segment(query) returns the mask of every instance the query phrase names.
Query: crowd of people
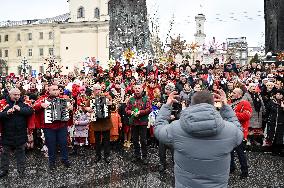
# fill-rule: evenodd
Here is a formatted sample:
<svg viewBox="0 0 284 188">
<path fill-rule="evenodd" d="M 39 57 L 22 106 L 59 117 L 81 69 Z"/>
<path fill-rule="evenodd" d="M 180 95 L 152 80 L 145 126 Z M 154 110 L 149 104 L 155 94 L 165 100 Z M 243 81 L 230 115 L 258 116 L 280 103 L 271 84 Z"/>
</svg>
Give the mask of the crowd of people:
<svg viewBox="0 0 284 188">
<path fill-rule="evenodd" d="M 80 156 L 82 146 L 88 146 L 96 151 L 96 164 L 102 160 L 102 149 L 104 162 L 110 163 L 110 142 L 117 142 L 125 149 L 134 148 L 133 160 L 144 165 L 148 163 L 147 148 L 150 144 L 159 146 L 160 170 L 164 171 L 166 167 L 166 149 L 173 150 L 169 140 L 164 142 L 156 139 L 154 129 L 157 116 L 163 104 L 167 103 L 168 97 L 174 92 L 178 97 L 172 106 L 172 110 L 167 120 L 170 123 L 180 119 L 181 113 L 191 109 L 192 102 L 199 103 L 197 99 L 192 101 L 195 94 L 201 91 L 208 91 L 214 95 L 224 91 L 227 103 L 231 106 L 242 128 L 243 135 L 243 142 L 232 147 L 232 156 L 230 168 L 231 172 L 235 171 L 234 152 L 237 152 L 241 166 L 242 178 L 248 177 L 249 173 L 245 151 L 245 146 L 252 146 L 270 148 L 273 155 L 284 156 L 284 114 L 283 65 L 279 63 L 264 64 L 260 62 L 252 62 L 244 66 L 232 60 L 225 63 L 216 62 L 206 65 L 198 61 L 191 63 L 186 60 L 179 64 L 172 62 L 162 63 L 157 60 L 149 60 L 145 65 L 141 64 L 136 67 L 129 63 L 123 65 L 119 62 L 105 71 L 96 63 L 89 71 L 71 72 L 67 75 L 63 75 L 58 72 L 53 74 L 48 71 L 44 74 L 39 73 L 36 77 L 11 74 L 3 79 L 0 84 L 1 96 L 0 107 L 1 137 L 1 144 L 2 148 L 0 177 L 6 176 L 9 171 L 9 156 L 11 150 L 15 150 L 19 174 L 23 176 L 25 167 L 25 149 L 40 149 L 49 160 L 49 168 L 53 171 L 56 167 L 56 161 L 57 145 L 60 149 L 61 161 L 68 169 L 71 165 L 67 156 L 72 155 Z M 209 107 L 201 106 L 202 111 L 192 109 L 193 113 L 206 113 Z M 220 110 L 223 103 L 217 100 L 211 104 Z M 198 132 L 194 133 L 202 137 L 212 133 Z M 50 122 L 46 121 L 50 116 L 54 116 Z M 60 117 L 56 119 L 56 113 L 60 113 Z M 182 123 L 193 123 L 190 121 Z"/>
</svg>

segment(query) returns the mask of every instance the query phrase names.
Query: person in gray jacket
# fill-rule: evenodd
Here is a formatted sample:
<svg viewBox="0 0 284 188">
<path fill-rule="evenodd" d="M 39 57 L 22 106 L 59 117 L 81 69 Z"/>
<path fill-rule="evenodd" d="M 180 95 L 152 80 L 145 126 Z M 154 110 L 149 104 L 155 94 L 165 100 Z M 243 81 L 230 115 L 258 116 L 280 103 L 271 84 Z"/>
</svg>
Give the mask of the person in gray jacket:
<svg viewBox="0 0 284 188">
<path fill-rule="evenodd" d="M 174 121 L 169 124 L 169 120 L 171 113 L 171 107 L 174 102 L 178 102 L 176 92 L 171 93 L 165 105 L 163 105 L 157 117 L 154 129 L 154 134 L 159 141 L 169 145 L 174 148 L 174 157 L 175 187 L 180 188 L 186 187 L 199 188 L 211 188 L 209 187 L 220 188 L 227 187 L 228 183 L 230 167 L 230 152 L 242 142 L 243 136 L 239 122 L 234 112 L 230 106 L 228 106 L 225 93 L 221 91 L 213 97 L 213 96 L 209 91 L 205 90 L 194 93 L 192 99 L 191 106 L 183 110 L 179 120 Z M 219 113 L 214 106 L 214 98 L 215 96 L 215 102 L 219 100 L 222 104 L 222 107 Z"/>
</svg>

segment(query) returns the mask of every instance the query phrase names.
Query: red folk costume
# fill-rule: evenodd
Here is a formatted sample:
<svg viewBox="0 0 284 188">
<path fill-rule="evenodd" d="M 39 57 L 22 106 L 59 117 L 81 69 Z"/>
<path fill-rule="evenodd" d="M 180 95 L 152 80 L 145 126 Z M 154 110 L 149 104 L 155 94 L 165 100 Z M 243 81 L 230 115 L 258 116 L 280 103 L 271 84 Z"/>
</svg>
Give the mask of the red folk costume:
<svg viewBox="0 0 284 188">
<path fill-rule="evenodd" d="M 250 119 L 252 115 L 252 108 L 249 102 L 245 100 L 239 100 L 233 103 L 232 102 L 232 107 L 234 110 L 239 121 L 242 126 L 244 135 L 244 139 L 247 140 L 249 124 L 250 124 Z"/>
<path fill-rule="evenodd" d="M 87 96 L 83 94 L 79 94 L 77 97 L 77 106 L 85 105 L 85 104 L 87 100 Z"/>
<path fill-rule="evenodd" d="M 151 87 L 148 85 L 145 89 L 146 93 L 149 98 L 151 102 L 156 98 L 160 98 L 160 91 L 159 87 L 155 86 L 156 87 Z"/>
<path fill-rule="evenodd" d="M 87 95 L 85 94 L 86 90 L 85 86 L 80 86 L 78 89 L 78 91 L 76 97 L 77 100 L 76 101 L 77 106 L 85 106 L 85 105 L 87 101 Z M 73 96 L 73 93 L 72 94 Z"/>
</svg>

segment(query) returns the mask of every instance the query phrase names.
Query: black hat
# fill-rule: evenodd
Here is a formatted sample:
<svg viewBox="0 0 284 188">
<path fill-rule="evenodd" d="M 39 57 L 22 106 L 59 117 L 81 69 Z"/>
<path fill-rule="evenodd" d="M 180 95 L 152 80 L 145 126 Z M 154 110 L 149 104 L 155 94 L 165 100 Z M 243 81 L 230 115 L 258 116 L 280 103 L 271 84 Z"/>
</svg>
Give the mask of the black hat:
<svg viewBox="0 0 284 188">
<path fill-rule="evenodd" d="M 215 68 L 211 65 L 208 65 L 207 69 L 209 69 L 213 70 Z"/>
<path fill-rule="evenodd" d="M 129 66 L 129 68 L 133 67 L 133 64 L 127 63 L 123 65 L 125 66 L 123 67 Z"/>
<path fill-rule="evenodd" d="M 284 95 L 284 90 L 283 89 L 279 89 L 275 91 L 274 94 L 275 96 L 277 93 L 281 93 L 279 94 Z"/>
</svg>

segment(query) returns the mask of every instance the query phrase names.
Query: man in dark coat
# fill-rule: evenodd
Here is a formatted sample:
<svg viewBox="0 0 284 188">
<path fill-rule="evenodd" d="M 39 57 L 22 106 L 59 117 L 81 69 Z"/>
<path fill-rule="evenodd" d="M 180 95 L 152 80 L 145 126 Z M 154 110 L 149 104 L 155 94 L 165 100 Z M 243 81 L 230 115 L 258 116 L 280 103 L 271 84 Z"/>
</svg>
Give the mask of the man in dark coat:
<svg viewBox="0 0 284 188">
<path fill-rule="evenodd" d="M 14 149 L 17 162 L 17 169 L 21 178 L 24 174 L 25 166 L 25 144 L 27 141 L 27 123 L 28 117 L 32 115 L 33 109 L 23 102 L 23 101 L 20 97 L 21 93 L 19 89 L 14 88 L 9 91 L 9 95 L 5 101 L 2 99 L 1 104 L 3 110 L 0 114 L 0 120 L 2 124 L 2 136 L 3 152 L 1 158 L 1 167 L 0 178 L 8 175 L 10 155 L 10 151 Z"/>
<path fill-rule="evenodd" d="M 166 150 L 169 149 L 170 149 L 172 156 L 172 160 L 173 158 L 173 148 L 166 145 L 163 142 L 159 141 L 159 157 L 160 161 L 159 170 L 161 172 L 165 172 L 166 168 Z M 178 103 L 174 103 L 172 106 L 171 117 L 170 115 L 169 122 L 171 122 L 179 119 L 180 113 L 182 109 L 181 103 L 180 102 Z M 168 83 L 165 88 L 165 93 L 161 98 L 161 102 L 162 104 L 166 104 L 168 98 L 171 93 L 176 89 L 174 84 L 172 83 Z"/>
</svg>

